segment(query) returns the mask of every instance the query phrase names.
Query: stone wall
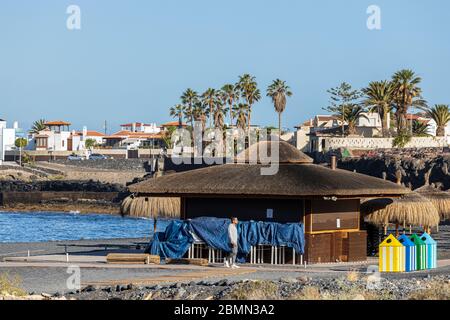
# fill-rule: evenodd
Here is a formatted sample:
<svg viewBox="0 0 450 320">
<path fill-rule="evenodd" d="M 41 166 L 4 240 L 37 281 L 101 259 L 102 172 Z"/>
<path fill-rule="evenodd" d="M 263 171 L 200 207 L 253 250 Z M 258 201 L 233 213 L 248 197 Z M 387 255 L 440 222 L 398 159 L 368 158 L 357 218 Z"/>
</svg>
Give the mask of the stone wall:
<svg viewBox="0 0 450 320">
<path fill-rule="evenodd" d="M 385 149 L 389 149 L 393 147 L 394 138 L 375 138 L 353 137 L 329 137 L 325 138 L 325 150 L 336 149 L 341 148 L 365 150 Z M 442 148 L 447 147 L 447 138 L 443 137 L 413 137 L 409 143 L 404 148 Z"/>
<path fill-rule="evenodd" d="M 75 154 L 82 156 L 86 156 L 86 151 L 49 151 L 41 150 L 43 151 L 31 150 L 24 150 L 23 152 L 30 156 L 34 161 L 46 161 L 60 159 L 67 159 L 68 155 Z M 111 157 L 115 159 L 127 159 L 127 149 L 95 149 L 91 152 L 101 154 L 106 156 Z M 161 154 L 161 149 L 138 149 L 138 157 L 143 159 L 147 159 L 153 156 Z M 19 156 L 19 150 L 11 150 L 5 152 L 5 161 L 16 161 Z"/>
<path fill-rule="evenodd" d="M 148 159 L 118 159 L 96 160 L 88 160 L 74 161 L 70 161 L 66 159 L 60 159 L 54 161 L 54 162 L 66 165 L 75 166 L 85 168 L 89 168 L 107 170 L 133 171 L 142 172 L 149 172 L 151 168 L 148 163 Z"/>
<path fill-rule="evenodd" d="M 34 191 L 30 192 L 4 192 L 0 193 L 0 205 L 11 205 L 19 203 L 26 204 L 33 204 L 55 202 L 59 202 L 63 203 L 68 202 L 102 203 L 120 202 L 120 193 L 116 192 L 49 192 Z"/>
<path fill-rule="evenodd" d="M 63 192 L 126 192 L 125 187 L 119 184 L 113 184 L 103 183 L 96 181 L 81 181 L 59 180 L 41 181 L 27 182 L 17 180 L 13 181 L 0 181 L 0 192 L 21 192 L 40 191 Z"/>
</svg>

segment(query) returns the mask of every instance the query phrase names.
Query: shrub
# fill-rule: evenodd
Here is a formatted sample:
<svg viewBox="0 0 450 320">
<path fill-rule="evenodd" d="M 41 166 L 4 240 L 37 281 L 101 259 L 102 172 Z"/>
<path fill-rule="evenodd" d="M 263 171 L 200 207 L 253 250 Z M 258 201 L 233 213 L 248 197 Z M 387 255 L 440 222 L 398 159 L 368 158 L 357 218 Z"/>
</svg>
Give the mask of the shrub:
<svg viewBox="0 0 450 320">
<path fill-rule="evenodd" d="M 406 134 L 400 134 L 394 138 L 392 145 L 393 148 L 403 148 L 410 142 L 412 137 L 410 135 Z"/>
<path fill-rule="evenodd" d="M 410 300 L 450 300 L 450 284 L 449 280 L 432 280 L 429 284 L 426 289 L 420 289 L 410 294 L 408 298 Z"/>
<path fill-rule="evenodd" d="M 4 274 L 0 274 L 0 295 L 2 295 L 23 296 L 27 294 L 24 290 L 20 288 L 21 281 L 20 277 L 16 276 L 12 278 L 10 277 L 8 273 L 2 273 Z"/>
<path fill-rule="evenodd" d="M 251 281 L 243 283 L 239 285 L 232 290 L 227 298 L 234 300 L 273 300 L 278 299 L 278 286 L 271 281 L 261 281 Z"/>
</svg>

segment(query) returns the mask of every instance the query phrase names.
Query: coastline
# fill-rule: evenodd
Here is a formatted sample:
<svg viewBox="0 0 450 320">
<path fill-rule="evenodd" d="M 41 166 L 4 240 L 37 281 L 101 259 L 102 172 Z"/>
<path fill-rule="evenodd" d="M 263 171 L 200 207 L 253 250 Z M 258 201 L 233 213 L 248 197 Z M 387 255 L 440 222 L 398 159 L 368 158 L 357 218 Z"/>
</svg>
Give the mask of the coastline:
<svg viewBox="0 0 450 320">
<path fill-rule="evenodd" d="M 5 212 L 25 213 L 30 212 L 44 212 L 42 211 L 53 213 L 69 213 L 75 211 L 81 214 L 98 214 L 117 215 L 121 215 L 120 210 L 120 204 L 114 205 L 109 205 L 101 204 L 103 205 L 89 204 L 63 204 L 19 204 L 3 206 L 0 206 L 0 213 Z"/>
</svg>

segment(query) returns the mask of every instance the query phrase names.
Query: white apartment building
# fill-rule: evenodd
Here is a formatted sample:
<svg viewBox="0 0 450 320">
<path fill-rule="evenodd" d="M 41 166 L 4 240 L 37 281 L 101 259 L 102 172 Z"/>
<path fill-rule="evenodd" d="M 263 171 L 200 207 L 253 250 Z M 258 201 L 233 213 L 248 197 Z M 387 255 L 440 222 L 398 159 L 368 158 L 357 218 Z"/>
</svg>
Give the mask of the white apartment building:
<svg viewBox="0 0 450 320">
<path fill-rule="evenodd" d="M 7 128 L 7 121 L 2 119 L 0 119 L 0 163 L 1 165 L 4 160 L 5 162 L 5 151 L 9 151 L 15 149 L 16 130 L 18 129 L 18 123 L 14 121 L 13 128 Z"/>
</svg>

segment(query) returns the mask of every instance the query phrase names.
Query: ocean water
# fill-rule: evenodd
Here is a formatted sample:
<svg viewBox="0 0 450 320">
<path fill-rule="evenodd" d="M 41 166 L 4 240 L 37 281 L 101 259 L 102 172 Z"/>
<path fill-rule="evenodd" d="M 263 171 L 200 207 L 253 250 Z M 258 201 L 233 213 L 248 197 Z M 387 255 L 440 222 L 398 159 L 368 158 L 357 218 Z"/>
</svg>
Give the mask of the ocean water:
<svg viewBox="0 0 450 320">
<path fill-rule="evenodd" d="M 153 234 L 154 223 L 152 219 L 131 218 L 102 214 L 53 213 L 45 212 L 15 213 L 13 212 L 0 212 L 0 243 L 23 242 L 39 242 L 65 240 L 100 239 L 135 238 L 148 237 Z M 167 226 L 170 222 L 169 220 L 157 220 L 157 231 L 164 231 Z"/>
</svg>

